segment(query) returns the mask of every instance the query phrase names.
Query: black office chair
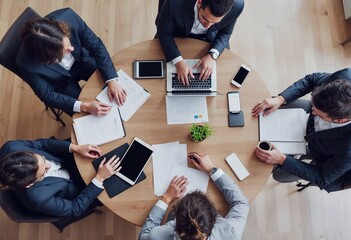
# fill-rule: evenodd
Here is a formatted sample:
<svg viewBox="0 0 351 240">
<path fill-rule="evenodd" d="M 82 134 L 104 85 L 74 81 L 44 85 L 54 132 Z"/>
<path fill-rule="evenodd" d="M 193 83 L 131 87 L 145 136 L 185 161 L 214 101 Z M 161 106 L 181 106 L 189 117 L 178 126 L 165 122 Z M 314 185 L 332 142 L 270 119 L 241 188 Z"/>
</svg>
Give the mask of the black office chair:
<svg viewBox="0 0 351 240">
<path fill-rule="evenodd" d="M 0 190 L 0 205 L 3 210 L 8 217 L 12 220 L 19 223 L 41 223 L 48 222 L 53 224 L 61 233 L 65 227 L 75 222 L 80 220 L 93 213 L 101 214 L 102 211 L 92 208 L 87 210 L 80 216 L 75 218 L 67 217 L 55 217 L 32 211 L 24 207 L 16 195 L 10 190 Z"/>
<path fill-rule="evenodd" d="M 5 34 L 0 43 L 0 64 L 11 71 L 22 79 L 24 78 L 22 74 L 15 63 L 17 54 L 22 42 L 20 35 L 21 31 L 28 20 L 40 17 L 41 16 L 28 6 L 19 17 L 18 17 Z M 65 125 L 64 121 L 60 118 L 63 111 L 50 107 L 46 106 L 46 110 L 50 109 L 55 116 L 56 121 L 59 121 L 64 127 Z"/>
</svg>

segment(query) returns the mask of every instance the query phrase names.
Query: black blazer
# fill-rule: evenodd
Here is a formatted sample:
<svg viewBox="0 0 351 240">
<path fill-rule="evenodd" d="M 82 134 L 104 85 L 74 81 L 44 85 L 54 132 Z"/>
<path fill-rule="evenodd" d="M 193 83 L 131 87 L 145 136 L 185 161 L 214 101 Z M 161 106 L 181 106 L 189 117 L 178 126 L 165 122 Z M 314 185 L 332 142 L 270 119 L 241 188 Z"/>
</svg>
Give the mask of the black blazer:
<svg viewBox="0 0 351 240">
<path fill-rule="evenodd" d="M 157 33 L 164 53 L 168 62 L 181 55 L 180 51 L 177 47 L 173 37 L 189 37 L 194 20 L 194 8 L 196 0 L 166 0 L 164 3 L 158 16 L 157 29 Z M 219 23 L 215 24 L 209 28 L 205 37 L 203 40 L 207 41 L 211 43 L 211 48 L 216 48 L 221 54 L 225 48 L 229 48 L 229 39 L 233 31 L 237 19 L 243 10 L 244 4 L 244 0 L 234 0 L 232 8 Z M 197 36 L 193 35 L 191 36 L 195 37 Z"/>
<path fill-rule="evenodd" d="M 315 132 L 307 134 L 306 138 L 308 142 L 308 146 L 313 160 L 315 161 L 316 165 L 308 164 L 296 159 L 291 156 L 287 156 L 286 162 L 282 165 L 282 169 L 310 182 L 329 192 L 343 189 L 343 185 L 344 181 L 351 177 L 351 124 L 345 125 L 347 126 Z M 347 68 L 333 73 L 314 73 L 308 75 L 296 82 L 285 90 L 280 94 L 289 102 L 310 93 L 314 88 L 324 83 L 340 79 L 345 79 L 351 81 L 351 68 Z"/>
<path fill-rule="evenodd" d="M 48 65 L 40 63 L 31 53 L 27 51 L 23 44 L 22 44 L 17 55 L 16 63 L 23 75 L 24 79 L 31 87 L 36 95 L 46 104 L 53 107 L 64 110 L 66 112 L 72 112 L 74 103 L 78 99 L 59 93 L 59 91 L 64 89 L 68 82 L 72 80 L 70 73 L 56 62 Z M 65 8 L 53 12 L 45 17 L 50 18 L 67 23 L 70 28 L 71 32 L 70 40 L 74 50 L 72 54 L 77 62 L 87 62 L 94 59 L 102 75 L 104 80 L 115 78 L 117 75 L 115 68 L 104 44 L 77 14 L 71 8 Z"/>
<path fill-rule="evenodd" d="M 26 208 L 52 216 L 63 216 L 76 217 L 81 215 L 91 204 L 103 190 L 97 187 L 92 183 L 88 184 L 82 191 L 75 183 L 69 180 L 58 177 L 47 177 L 40 181 L 35 183 L 29 188 L 16 190 L 14 191 Z M 51 139 L 39 139 L 35 141 L 9 141 L 2 146 L 0 150 L 0 159 L 11 153 L 22 151 L 30 151 L 43 156 L 49 160 L 59 162 L 67 169 L 72 163 L 73 159 L 63 159 L 56 157 L 60 154 L 69 153 L 69 148 L 70 142 Z"/>
</svg>

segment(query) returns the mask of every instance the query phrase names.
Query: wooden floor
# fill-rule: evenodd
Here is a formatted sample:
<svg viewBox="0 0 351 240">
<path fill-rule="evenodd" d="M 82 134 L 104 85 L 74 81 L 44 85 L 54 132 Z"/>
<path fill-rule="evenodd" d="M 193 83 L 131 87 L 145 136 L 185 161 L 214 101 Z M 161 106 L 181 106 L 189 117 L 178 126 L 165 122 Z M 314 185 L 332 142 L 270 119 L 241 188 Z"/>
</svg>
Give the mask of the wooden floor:
<svg viewBox="0 0 351 240">
<path fill-rule="evenodd" d="M 246 0 L 244 12 L 237 22 L 231 41 L 231 50 L 246 60 L 260 75 L 267 85 L 272 94 L 276 94 L 288 85 L 308 73 L 319 71 L 333 71 L 350 66 L 351 60 L 351 44 L 343 47 L 339 44 L 351 35 L 351 23 L 345 23 L 341 0 Z M 270 179 L 263 190 L 251 204 L 250 214 L 243 239 L 248 240 L 265 239 L 272 240 L 277 239 L 294 240 L 303 239 L 344 240 L 351 239 L 351 190 L 329 194 L 312 187 L 300 193 L 296 192 L 295 184 L 279 184 Z M 124 48 L 141 41 L 153 38 L 155 31 L 154 21 L 158 4 L 156 0 L 0 0 L 0 39 L 17 16 L 29 5 L 43 16 L 57 8 L 72 7 L 102 39 L 112 56 Z M 64 128 L 54 120 L 52 114 L 48 112 L 26 84 L 7 70 L 0 66 L 0 144 L 13 139 L 33 139 L 52 136 L 63 138 L 70 136 L 70 119 L 65 115 L 65 121 L 68 126 Z M 136 227 L 103 208 L 103 215 L 93 215 L 68 227 L 61 233 L 48 223 L 40 224 L 18 224 L 13 222 L 0 210 L 0 240 L 58 239 L 73 240 L 79 239 L 92 240 L 136 240 L 140 228 Z"/>
</svg>

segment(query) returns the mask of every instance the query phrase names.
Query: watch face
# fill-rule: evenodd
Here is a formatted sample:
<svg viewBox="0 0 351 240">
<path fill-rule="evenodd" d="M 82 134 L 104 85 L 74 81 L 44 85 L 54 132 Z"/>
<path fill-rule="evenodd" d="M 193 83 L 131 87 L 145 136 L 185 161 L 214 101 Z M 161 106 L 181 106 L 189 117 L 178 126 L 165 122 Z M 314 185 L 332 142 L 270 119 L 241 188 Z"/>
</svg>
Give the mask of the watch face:
<svg viewBox="0 0 351 240">
<path fill-rule="evenodd" d="M 217 60 L 218 56 L 218 54 L 214 52 L 211 52 L 211 55 L 214 60 Z"/>
</svg>

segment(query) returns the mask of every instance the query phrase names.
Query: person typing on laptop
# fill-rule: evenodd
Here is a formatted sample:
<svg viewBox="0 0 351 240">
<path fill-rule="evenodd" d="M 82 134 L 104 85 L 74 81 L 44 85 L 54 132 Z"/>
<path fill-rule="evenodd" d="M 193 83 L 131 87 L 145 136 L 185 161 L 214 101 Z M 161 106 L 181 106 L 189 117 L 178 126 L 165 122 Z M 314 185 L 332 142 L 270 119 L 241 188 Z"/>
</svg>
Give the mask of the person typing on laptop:
<svg viewBox="0 0 351 240">
<path fill-rule="evenodd" d="M 171 61 L 176 67 L 178 80 L 184 85 L 189 85 L 188 77 L 194 78 L 192 68 L 187 65 L 183 59 L 173 37 L 190 37 L 206 41 L 211 43 L 211 47 L 208 53 L 200 59 L 195 68 L 200 67 L 201 69 L 199 78 L 202 80 L 206 79 L 211 75 L 215 62 L 224 49 L 229 47 L 229 39 L 232 33 L 236 21 L 243 9 L 244 4 L 244 0 L 165 0 L 157 17 L 157 34 L 164 53 L 166 57 L 167 62 Z"/>
</svg>

